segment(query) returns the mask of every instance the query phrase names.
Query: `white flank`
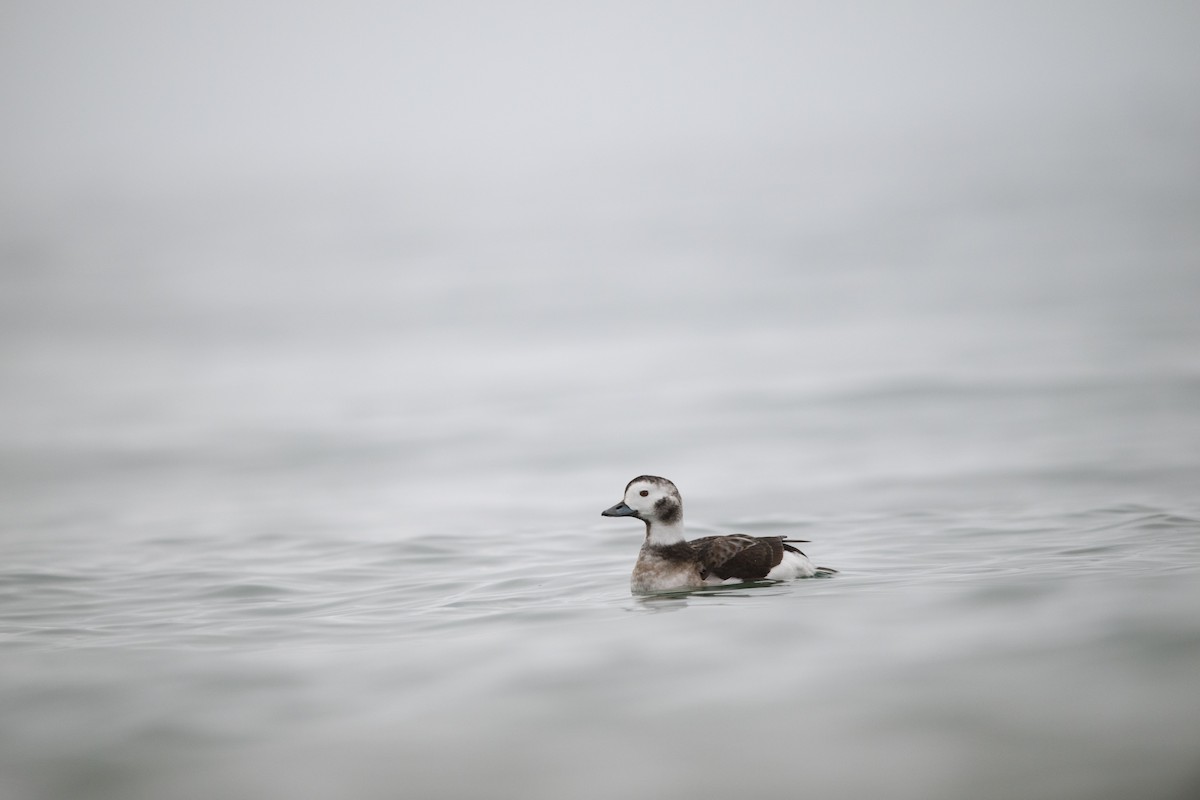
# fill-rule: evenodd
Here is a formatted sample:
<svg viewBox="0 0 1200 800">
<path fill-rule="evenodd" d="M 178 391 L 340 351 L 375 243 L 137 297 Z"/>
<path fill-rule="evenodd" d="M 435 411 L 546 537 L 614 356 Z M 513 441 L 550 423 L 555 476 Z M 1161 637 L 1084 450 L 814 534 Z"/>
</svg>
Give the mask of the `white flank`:
<svg viewBox="0 0 1200 800">
<path fill-rule="evenodd" d="M 784 551 L 782 561 L 767 574 L 766 578 L 770 580 L 784 580 L 813 577 L 816 573 L 816 569 L 810 560 L 805 555 L 789 551 Z"/>
</svg>

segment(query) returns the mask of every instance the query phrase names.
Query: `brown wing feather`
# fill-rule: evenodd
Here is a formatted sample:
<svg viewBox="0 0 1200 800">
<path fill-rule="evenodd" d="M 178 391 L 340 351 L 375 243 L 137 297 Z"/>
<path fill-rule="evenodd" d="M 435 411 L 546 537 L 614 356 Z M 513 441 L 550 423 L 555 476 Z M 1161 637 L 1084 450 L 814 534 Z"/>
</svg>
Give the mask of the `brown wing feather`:
<svg viewBox="0 0 1200 800">
<path fill-rule="evenodd" d="M 706 537 L 690 542 L 706 574 L 714 575 L 724 580 L 734 578 L 745 580 L 754 580 L 764 578 L 772 568 L 780 563 L 786 546 L 782 537 L 755 537 L 739 534 Z"/>
</svg>

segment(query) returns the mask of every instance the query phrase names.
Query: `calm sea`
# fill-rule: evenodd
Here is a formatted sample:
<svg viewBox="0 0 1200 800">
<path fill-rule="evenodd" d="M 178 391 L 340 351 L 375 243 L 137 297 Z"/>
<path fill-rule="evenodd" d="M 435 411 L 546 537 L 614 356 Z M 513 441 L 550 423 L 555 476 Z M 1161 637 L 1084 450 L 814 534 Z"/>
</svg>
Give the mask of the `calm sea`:
<svg viewBox="0 0 1200 800">
<path fill-rule="evenodd" d="M 614 797 L 1187 798 L 1200 794 L 1200 164 L 1188 133 L 1134 127 L 1111 139 L 1061 136 L 1021 150 L 912 147 L 863 161 L 848 144 L 827 163 L 788 149 L 728 161 L 591 165 L 524 184 L 481 178 L 452 186 L 391 181 L 256 187 L 123 202 L 85 202 L 25 218 L 5 230 L 0 381 L 0 796 L 6 798 L 610 798 Z M 662 474 L 680 485 L 691 535 L 736 531 L 804 537 L 814 562 L 841 570 L 835 578 L 638 599 L 627 588 L 642 529 L 598 516 L 638 473 Z"/>
</svg>

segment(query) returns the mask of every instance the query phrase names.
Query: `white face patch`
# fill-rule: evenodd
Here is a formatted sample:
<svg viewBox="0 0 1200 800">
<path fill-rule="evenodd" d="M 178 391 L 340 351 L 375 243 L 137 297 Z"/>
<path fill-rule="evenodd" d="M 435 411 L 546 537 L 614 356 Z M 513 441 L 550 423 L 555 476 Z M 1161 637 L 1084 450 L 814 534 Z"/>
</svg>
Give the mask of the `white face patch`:
<svg viewBox="0 0 1200 800">
<path fill-rule="evenodd" d="M 645 518 L 653 518 L 655 505 L 663 497 L 667 496 L 661 487 L 646 481 L 637 481 L 629 486 L 624 497 L 624 503 L 636 511 Z"/>
<path fill-rule="evenodd" d="M 674 484 L 665 479 L 652 476 L 641 476 L 628 485 L 623 498 L 624 503 L 649 525 L 649 541 L 659 544 L 668 544 L 682 539 L 682 501 Z"/>
</svg>

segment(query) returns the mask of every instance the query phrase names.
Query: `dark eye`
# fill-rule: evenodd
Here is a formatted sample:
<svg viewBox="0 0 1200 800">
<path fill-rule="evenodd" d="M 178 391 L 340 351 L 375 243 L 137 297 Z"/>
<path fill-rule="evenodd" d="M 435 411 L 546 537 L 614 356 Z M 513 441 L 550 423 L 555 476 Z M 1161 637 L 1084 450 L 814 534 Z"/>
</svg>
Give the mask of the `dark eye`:
<svg viewBox="0 0 1200 800">
<path fill-rule="evenodd" d="M 639 492 L 640 496 L 644 497 L 648 496 L 648 490 L 642 490 Z"/>
</svg>

